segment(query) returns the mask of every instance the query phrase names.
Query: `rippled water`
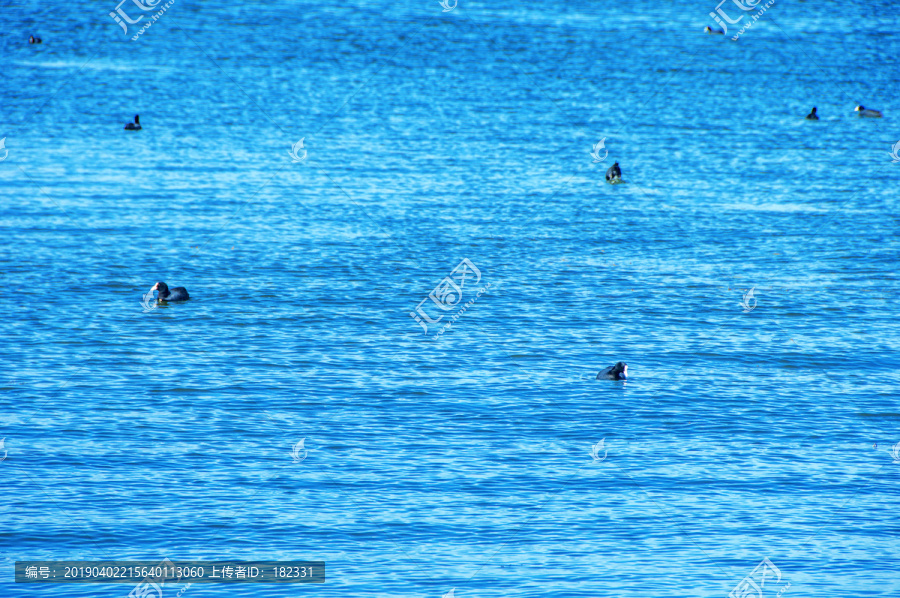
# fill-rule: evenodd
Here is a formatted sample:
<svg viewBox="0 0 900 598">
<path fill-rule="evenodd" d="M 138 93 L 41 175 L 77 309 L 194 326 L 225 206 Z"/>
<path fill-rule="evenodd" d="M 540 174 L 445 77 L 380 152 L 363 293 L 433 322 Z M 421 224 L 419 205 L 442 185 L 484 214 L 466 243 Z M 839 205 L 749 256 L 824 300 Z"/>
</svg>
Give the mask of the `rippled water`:
<svg viewBox="0 0 900 598">
<path fill-rule="evenodd" d="M 12 584 L 12 562 L 30 559 L 322 559 L 328 564 L 324 586 L 192 585 L 184 596 L 442 596 L 671 596 L 726 596 L 767 556 L 783 576 L 764 596 L 898 596 L 900 468 L 889 453 L 899 440 L 897 165 L 888 153 L 900 137 L 898 12 L 891 2 L 776 2 L 738 41 L 702 33 L 717 3 L 589 3 L 582 0 L 494 4 L 466 1 L 446 14 L 438 2 L 209 4 L 179 0 L 135 42 L 107 15 L 116 5 L 17 2 L 1 9 L 0 131 L 9 154 L 0 164 L 0 304 L 5 314 L 0 385 L 2 595 L 7 596 L 125 597 L 128 585 Z M 434 335 L 456 308 L 426 332 L 409 315 L 465 257 L 479 270 L 458 306 L 488 288 L 442 335 Z M 191 301 L 143 311 L 139 300 L 157 280 L 189 288 Z M 628 382 L 595 381 L 596 371 L 621 359 L 630 365 Z M 627 185 L 606 185 L 602 173 L 618 159 Z M 857 103 L 884 111 L 881 120 L 857 118 Z M 307 159 L 294 164 L 288 152 L 302 136 Z M 609 155 L 595 165 L 589 151 L 602 138 Z M 294 464 L 290 450 L 303 438 L 308 457 Z M 145 128 L 137 134 L 121 130 L 136 112 Z M 802 119 L 816 105 L 821 121 Z"/>
</svg>

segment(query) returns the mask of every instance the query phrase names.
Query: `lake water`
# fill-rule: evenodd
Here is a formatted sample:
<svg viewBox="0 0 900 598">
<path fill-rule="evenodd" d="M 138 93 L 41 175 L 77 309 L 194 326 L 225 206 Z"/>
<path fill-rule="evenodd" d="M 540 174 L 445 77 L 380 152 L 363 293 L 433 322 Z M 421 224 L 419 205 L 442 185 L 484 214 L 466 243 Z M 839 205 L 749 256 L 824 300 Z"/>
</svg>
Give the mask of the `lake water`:
<svg viewBox="0 0 900 598">
<path fill-rule="evenodd" d="M 703 33 L 717 2 L 596 2 L 488 3 L 463 0 L 448 13 L 434 2 L 176 2 L 133 42 L 144 20 L 123 30 L 110 16 L 117 3 L 8 2 L 0 20 L 0 133 L 8 153 L 0 164 L 0 304 L 5 316 L 0 375 L 0 595 L 125 598 L 134 586 L 12 583 L 15 560 L 181 559 L 324 560 L 327 583 L 318 586 L 166 584 L 164 596 L 334 596 L 575 597 L 727 597 L 768 557 L 764 597 L 892 597 L 900 595 L 900 466 L 890 452 L 900 441 L 898 222 L 900 167 L 889 154 L 899 137 L 900 14 L 892 2 L 777 0 L 738 38 Z M 141 298 L 158 280 L 189 289 L 191 301 L 142 309 Z M 595 380 L 597 371 L 620 360 L 629 363 L 628 381 Z M 603 173 L 617 160 L 627 184 L 607 185 Z M 856 104 L 884 111 L 883 119 L 858 118 Z M 742 13 L 731 1 L 720 8 L 734 21 Z M 144 130 L 122 131 L 136 113 Z M 133 20 L 142 12 L 130 2 L 120 6 Z M 822 120 L 803 119 L 814 105 Z"/>
</svg>

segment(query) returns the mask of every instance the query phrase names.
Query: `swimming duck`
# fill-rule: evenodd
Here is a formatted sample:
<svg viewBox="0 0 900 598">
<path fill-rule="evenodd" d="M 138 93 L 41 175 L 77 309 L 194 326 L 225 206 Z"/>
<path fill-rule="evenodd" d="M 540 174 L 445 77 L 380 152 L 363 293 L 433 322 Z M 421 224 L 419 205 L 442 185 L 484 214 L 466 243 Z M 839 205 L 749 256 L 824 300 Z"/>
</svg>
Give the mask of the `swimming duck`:
<svg viewBox="0 0 900 598">
<path fill-rule="evenodd" d="M 606 180 L 610 182 L 621 179 L 621 169 L 616 161 L 607 171 L 605 176 Z"/>
<path fill-rule="evenodd" d="M 709 34 L 720 34 L 724 35 L 725 33 L 723 30 L 719 29 L 713 29 L 709 26 L 705 26 L 705 32 Z"/>
<path fill-rule="evenodd" d="M 816 107 L 813 107 L 811 111 L 805 118 L 808 120 L 819 120 Z"/>
<path fill-rule="evenodd" d="M 124 128 L 126 130 L 141 130 L 142 128 L 139 122 L 139 115 L 135 115 L 133 123 L 127 123 Z"/>
<path fill-rule="evenodd" d="M 33 37 L 35 36 L 30 36 L 29 41 L 30 44 L 40 44 L 42 43 L 42 39 L 38 37 L 38 38 Z"/>
<path fill-rule="evenodd" d="M 627 380 L 627 370 L 628 366 L 627 363 L 619 361 L 613 366 L 608 367 L 602 370 L 597 374 L 596 379 Z"/>
<path fill-rule="evenodd" d="M 868 109 L 861 105 L 858 105 L 855 109 L 855 111 L 859 112 L 859 116 L 863 117 L 880 118 L 882 117 L 882 113 L 880 111 L 872 109 Z"/>
<path fill-rule="evenodd" d="M 165 282 L 157 282 L 151 289 L 151 291 L 156 290 L 158 291 L 158 301 L 182 301 L 190 299 L 187 290 L 183 287 L 175 287 L 170 290 Z"/>
</svg>

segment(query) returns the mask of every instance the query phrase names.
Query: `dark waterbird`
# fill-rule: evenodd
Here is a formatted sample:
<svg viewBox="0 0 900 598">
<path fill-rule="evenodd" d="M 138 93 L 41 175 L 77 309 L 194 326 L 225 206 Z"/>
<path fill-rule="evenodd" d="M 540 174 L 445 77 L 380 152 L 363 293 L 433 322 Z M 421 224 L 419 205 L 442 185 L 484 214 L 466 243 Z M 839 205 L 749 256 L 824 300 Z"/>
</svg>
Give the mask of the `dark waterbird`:
<svg viewBox="0 0 900 598">
<path fill-rule="evenodd" d="M 158 297 L 159 301 L 183 301 L 189 299 L 188 291 L 183 287 L 175 287 L 170 290 L 165 282 L 157 282 L 151 290 L 152 292 L 154 290 L 158 291 Z"/>
<path fill-rule="evenodd" d="M 625 380 L 627 379 L 627 370 L 628 366 L 627 363 L 619 361 L 613 366 L 608 367 L 602 370 L 597 374 L 596 379 Z"/>
<path fill-rule="evenodd" d="M 813 107 L 811 111 L 805 118 L 808 120 L 819 120 L 819 118 L 817 114 L 817 108 Z"/>
<path fill-rule="evenodd" d="M 142 128 L 139 121 L 139 115 L 135 115 L 133 124 L 130 122 L 125 125 L 124 130 L 141 130 Z"/>
<path fill-rule="evenodd" d="M 605 176 L 607 181 L 611 182 L 615 180 L 621 180 L 621 169 L 616 161 L 607 171 Z"/>
<path fill-rule="evenodd" d="M 706 33 L 711 34 L 720 34 L 724 35 L 726 31 L 719 29 L 713 29 L 709 26 L 706 26 L 705 31 Z"/>
<path fill-rule="evenodd" d="M 30 36 L 29 41 L 30 44 L 41 44 L 43 40 L 39 37 L 35 38 L 34 36 Z"/>
<path fill-rule="evenodd" d="M 860 117 L 877 118 L 881 118 L 882 114 L 880 111 L 872 109 L 868 109 L 861 105 L 858 105 L 854 110 L 858 112 Z"/>
</svg>

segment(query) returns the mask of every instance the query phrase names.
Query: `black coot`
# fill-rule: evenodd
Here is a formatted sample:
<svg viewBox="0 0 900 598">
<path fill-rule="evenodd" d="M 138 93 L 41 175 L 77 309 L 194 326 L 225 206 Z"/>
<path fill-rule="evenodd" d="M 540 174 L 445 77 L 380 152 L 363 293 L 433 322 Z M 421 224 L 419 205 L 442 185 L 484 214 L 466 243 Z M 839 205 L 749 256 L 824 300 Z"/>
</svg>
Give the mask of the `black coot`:
<svg viewBox="0 0 900 598">
<path fill-rule="evenodd" d="M 855 111 L 859 112 L 859 116 L 863 117 L 876 118 L 881 118 L 882 114 L 880 111 L 872 109 L 868 109 L 861 105 L 858 105 L 855 109 Z"/>
<path fill-rule="evenodd" d="M 188 291 L 183 287 L 177 287 L 169 289 L 166 283 L 162 282 L 157 282 L 151 290 L 158 290 L 158 299 L 161 301 L 183 301 L 189 299 Z"/>
<path fill-rule="evenodd" d="M 618 362 L 613 366 L 608 367 L 598 372 L 596 379 L 627 380 L 627 364 L 624 362 Z"/>
<path fill-rule="evenodd" d="M 621 170 L 617 161 L 606 171 L 606 180 L 611 182 L 617 179 L 621 179 Z"/>
</svg>

